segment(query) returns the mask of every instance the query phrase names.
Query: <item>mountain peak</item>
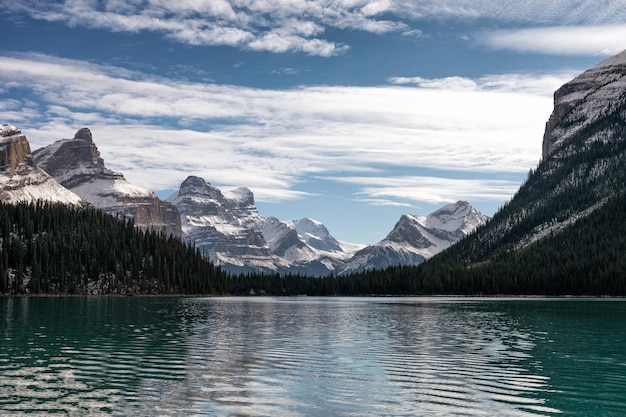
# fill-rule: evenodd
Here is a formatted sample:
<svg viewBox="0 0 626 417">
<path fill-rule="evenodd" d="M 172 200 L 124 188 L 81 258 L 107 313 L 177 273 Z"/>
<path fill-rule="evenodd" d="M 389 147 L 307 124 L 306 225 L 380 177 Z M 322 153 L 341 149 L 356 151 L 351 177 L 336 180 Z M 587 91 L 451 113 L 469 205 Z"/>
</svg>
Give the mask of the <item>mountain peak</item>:
<svg viewBox="0 0 626 417">
<path fill-rule="evenodd" d="M 371 269 L 382 269 L 392 265 L 415 265 L 419 264 L 452 245 L 473 231 L 479 226 L 487 222 L 488 217 L 479 212 L 467 202 L 459 201 L 447 205 L 426 216 L 419 216 L 411 214 L 402 215 L 392 231 L 387 236 L 384 240 L 361 250 L 340 269 L 341 275 Z"/>
<path fill-rule="evenodd" d="M 97 175 L 118 176 L 123 176 L 106 168 L 97 147 L 93 141 L 91 131 L 87 128 L 83 128 L 78 130 L 73 139 L 61 139 L 46 147 L 35 150 L 33 154 L 39 165 L 65 187 L 71 189 L 89 181 L 92 177 Z"/>
<path fill-rule="evenodd" d="M 584 128 L 606 116 L 608 111 L 618 107 L 624 100 L 623 94 L 626 87 L 626 51 L 609 58 L 581 74 L 558 89 L 554 94 L 554 109 L 546 125 L 542 146 L 542 155 L 544 159 L 552 154 L 571 138 L 581 132 Z M 599 137 L 591 137 L 587 140 L 603 140 Z"/>
<path fill-rule="evenodd" d="M 167 234 L 180 235 L 180 216 L 174 206 L 161 200 L 150 190 L 131 184 L 122 173 L 106 168 L 96 145 L 93 141 L 92 133 L 89 128 L 80 128 L 72 139 L 61 139 L 46 147 L 37 150 L 32 154 L 39 165 L 62 185 L 77 194 L 86 201 L 108 213 L 134 219 L 135 225 L 145 229 L 150 228 L 165 232 Z"/>
<path fill-rule="evenodd" d="M 75 139 L 81 140 L 93 143 L 92 133 L 91 133 L 90 129 L 85 127 L 78 130 L 75 135 L 74 138 Z"/>
<path fill-rule="evenodd" d="M 1 129 L 2 139 L 0 143 L 0 201 L 11 202 L 24 201 L 29 202 L 39 200 L 43 200 L 74 205 L 82 204 L 81 198 L 64 188 L 38 166 L 33 158 L 27 138 L 19 129 L 10 124 L 3 124 Z"/>
</svg>

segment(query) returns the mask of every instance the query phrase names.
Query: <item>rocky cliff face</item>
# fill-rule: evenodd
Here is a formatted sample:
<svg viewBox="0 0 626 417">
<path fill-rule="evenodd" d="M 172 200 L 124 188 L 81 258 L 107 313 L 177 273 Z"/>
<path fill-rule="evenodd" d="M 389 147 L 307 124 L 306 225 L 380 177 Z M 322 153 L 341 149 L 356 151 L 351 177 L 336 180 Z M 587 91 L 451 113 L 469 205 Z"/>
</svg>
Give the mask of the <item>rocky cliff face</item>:
<svg viewBox="0 0 626 417">
<path fill-rule="evenodd" d="M 562 144 L 584 130 L 588 126 L 604 117 L 609 112 L 625 100 L 626 84 L 626 51 L 625 51 L 600 63 L 564 85 L 554 93 L 554 110 L 547 123 L 543 139 L 542 152 L 544 159 L 551 155 Z M 601 136 L 597 136 L 595 140 L 601 140 Z"/>
<path fill-rule="evenodd" d="M 393 265 L 417 265 L 454 244 L 488 221 L 488 217 L 479 212 L 467 202 L 459 201 L 459 202 L 447 205 L 425 217 L 408 214 L 403 215 L 392 230 L 384 240 L 359 251 L 338 270 L 341 275 L 373 269 L 383 269 Z"/>
<path fill-rule="evenodd" d="M 178 191 L 167 200 L 176 206 L 181 214 L 183 239 L 193 244 L 203 253 L 207 254 L 211 260 L 231 272 L 285 272 L 290 265 L 272 253 L 264 238 L 261 230 L 265 220 L 256 210 L 252 193 L 246 188 L 239 188 L 224 195 L 220 190 L 196 176 L 190 176 L 182 183 Z"/>
<path fill-rule="evenodd" d="M 2 141 L 0 149 L 0 166 L 3 172 L 9 176 L 26 174 L 36 166 L 31 153 L 29 144 L 26 138 L 19 129 L 9 124 L 2 125 Z"/>
<path fill-rule="evenodd" d="M 39 165 L 62 185 L 78 195 L 87 202 L 111 214 L 133 219 L 137 226 L 145 229 L 149 228 L 177 236 L 181 235 L 180 215 L 177 210 L 172 204 L 162 201 L 151 191 L 131 184 L 124 178 L 123 174 L 107 169 L 93 140 L 91 131 L 87 128 L 83 128 L 76 133 L 73 139 L 62 139 L 44 148 L 38 149 L 33 153 L 33 157 Z"/>
<path fill-rule="evenodd" d="M 25 135 L 17 128 L 9 124 L 4 124 L 1 129 L 0 146 L 0 201 L 7 202 L 17 202 L 21 201 L 32 202 L 39 200 L 54 202 L 59 202 L 72 205 L 78 205 L 82 204 L 80 197 L 61 186 L 50 176 L 38 167 L 34 160 L 30 150 L 30 146 Z"/>
</svg>

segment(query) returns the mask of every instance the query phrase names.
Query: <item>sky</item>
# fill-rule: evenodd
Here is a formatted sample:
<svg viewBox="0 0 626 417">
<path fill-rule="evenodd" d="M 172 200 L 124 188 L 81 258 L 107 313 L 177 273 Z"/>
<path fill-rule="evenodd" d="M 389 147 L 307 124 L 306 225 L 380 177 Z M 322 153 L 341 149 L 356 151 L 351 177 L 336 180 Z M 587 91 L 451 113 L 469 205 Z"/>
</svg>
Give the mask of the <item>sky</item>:
<svg viewBox="0 0 626 417">
<path fill-rule="evenodd" d="M 626 1 L 596 0 L 259 0 L 0 0 L 0 122 L 14 124 L 26 135 L 33 150 L 74 135 L 79 128 L 88 127 L 107 167 L 123 173 L 133 184 L 151 189 L 162 198 L 168 198 L 188 175 L 197 175 L 223 190 L 244 186 L 252 190 L 260 214 L 286 220 L 310 217 L 324 223 L 332 235 L 343 241 L 372 244 L 384 239 L 404 212 L 424 216 L 449 203 L 464 199 L 489 217 L 508 201 L 540 160 L 544 126 L 552 111 L 554 91 L 576 75 L 626 48 Z"/>
</svg>

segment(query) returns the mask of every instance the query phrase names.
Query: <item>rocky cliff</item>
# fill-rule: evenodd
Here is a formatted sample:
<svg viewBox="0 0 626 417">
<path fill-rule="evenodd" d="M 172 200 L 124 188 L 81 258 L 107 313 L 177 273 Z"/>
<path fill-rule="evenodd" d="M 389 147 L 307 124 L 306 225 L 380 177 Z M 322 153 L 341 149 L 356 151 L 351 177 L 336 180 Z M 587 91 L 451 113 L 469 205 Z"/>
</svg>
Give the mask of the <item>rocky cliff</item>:
<svg viewBox="0 0 626 417">
<path fill-rule="evenodd" d="M 20 201 L 33 202 L 39 200 L 54 202 L 59 202 L 72 205 L 78 205 L 82 204 L 80 197 L 64 188 L 48 174 L 38 167 L 30 150 L 30 146 L 26 137 L 21 131 L 11 124 L 4 124 L 1 129 L 0 146 L 0 201 L 7 202 L 16 202 Z"/>
<path fill-rule="evenodd" d="M 209 256 L 211 260 L 231 272 L 285 272 L 290 266 L 279 257 L 273 254 L 263 236 L 262 229 L 265 220 L 257 211 L 252 193 L 246 188 L 240 188 L 231 191 L 225 195 L 218 189 L 200 177 L 190 176 L 181 185 L 178 191 L 168 199 L 179 211 L 181 216 L 183 239 L 193 244 L 203 253 Z"/>
<path fill-rule="evenodd" d="M 152 192 L 144 188 L 135 186 L 128 182 L 122 174 L 106 168 L 103 160 L 93 140 L 91 131 L 87 128 L 83 128 L 76 133 L 73 139 L 62 139 L 46 147 L 37 150 L 33 153 L 33 157 L 39 165 L 62 185 L 78 195 L 87 202 L 111 214 L 133 219 L 137 226 L 145 229 L 149 228 L 177 236 L 181 235 L 180 215 L 173 205 L 160 199 Z"/>
<path fill-rule="evenodd" d="M 551 155 L 561 145 L 582 131 L 591 124 L 601 119 L 618 106 L 626 97 L 626 51 L 604 61 L 583 73 L 557 90 L 554 94 L 554 110 L 547 123 L 543 139 L 542 152 L 544 159 Z M 602 140 L 601 136 L 588 137 L 587 140 Z"/>
<path fill-rule="evenodd" d="M 514 196 L 492 219 L 487 226 L 448 253 L 446 261 L 455 260 L 472 263 L 483 263 L 519 251 L 564 231 L 603 207 L 608 201 L 623 194 L 626 181 L 626 51 L 600 63 L 564 85 L 554 93 L 554 109 L 547 123 L 542 145 L 543 157 L 536 169 L 531 170 L 526 181 Z M 587 236 L 578 236 L 583 242 Z"/>
</svg>

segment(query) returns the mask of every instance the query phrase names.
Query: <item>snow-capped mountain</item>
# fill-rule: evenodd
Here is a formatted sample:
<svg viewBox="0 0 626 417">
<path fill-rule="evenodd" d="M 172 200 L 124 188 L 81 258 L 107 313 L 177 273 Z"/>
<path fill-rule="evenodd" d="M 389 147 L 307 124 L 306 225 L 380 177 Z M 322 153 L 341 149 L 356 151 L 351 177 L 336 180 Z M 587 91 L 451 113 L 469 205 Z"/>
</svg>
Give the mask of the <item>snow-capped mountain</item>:
<svg viewBox="0 0 626 417">
<path fill-rule="evenodd" d="M 290 267 L 288 263 L 272 253 L 261 231 L 265 221 L 256 209 L 252 192 L 246 188 L 240 188 L 224 193 L 201 178 L 190 175 L 181 185 L 178 191 L 167 199 L 178 208 L 181 216 L 183 240 L 194 244 L 203 253 L 208 255 L 210 259 L 229 272 L 284 272 Z"/>
<path fill-rule="evenodd" d="M 360 250 L 337 271 L 341 274 L 348 274 L 373 269 L 382 269 L 394 265 L 417 265 L 454 244 L 488 221 L 488 217 L 479 212 L 468 203 L 463 201 L 454 203 L 447 205 L 424 217 L 410 214 L 404 214 L 384 240 Z"/>
<path fill-rule="evenodd" d="M 176 206 L 181 214 L 183 239 L 193 244 L 203 253 L 225 270 L 234 273 L 244 272 L 297 273 L 313 276 L 325 276 L 332 272 L 364 245 L 357 245 L 336 241 L 322 223 L 307 218 L 291 221 L 281 221 L 274 217 L 263 217 L 255 206 L 253 193 L 244 187 L 226 191 L 222 191 L 199 177 L 190 176 L 181 185 L 179 191 L 167 199 Z"/>
<path fill-rule="evenodd" d="M 48 146 L 34 151 L 33 156 L 38 165 L 56 179 L 59 183 L 79 196 L 85 201 L 111 214 L 133 219 L 136 225 L 142 228 L 150 228 L 177 236 L 181 235 L 180 217 L 178 212 L 172 204 L 162 201 L 150 190 L 133 185 L 120 173 L 107 169 L 93 140 L 91 131 L 87 128 L 79 129 L 73 139 L 65 139 L 59 140 Z"/>
<path fill-rule="evenodd" d="M 289 262 L 291 272 L 298 272 L 309 275 L 324 276 L 333 272 L 339 267 L 357 251 L 366 246 L 337 241 L 329 232 L 323 223 L 309 218 L 304 218 L 299 220 L 281 221 L 274 217 L 268 217 L 263 227 L 263 234 L 270 248 L 274 254 Z"/>
<path fill-rule="evenodd" d="M 3 124 L 1 128 L 0 145 L 0 201 L 13 203 L 20 202 L 34 202 L 38 200 L 63 203 L 77 206 L 82 204 L 81 198 L 62 186 L 38 166 L 33 158 L 26 136 L 14 126 L 9 124 Z"/>
</svg>

